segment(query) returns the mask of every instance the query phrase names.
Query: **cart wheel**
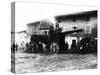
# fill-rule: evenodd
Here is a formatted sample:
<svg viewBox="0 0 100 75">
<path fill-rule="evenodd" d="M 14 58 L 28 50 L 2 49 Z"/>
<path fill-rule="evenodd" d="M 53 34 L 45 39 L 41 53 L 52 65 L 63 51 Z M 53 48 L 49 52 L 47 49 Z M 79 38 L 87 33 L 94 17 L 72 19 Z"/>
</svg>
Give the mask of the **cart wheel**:
<svg viewBox="0 0 100 75">
<path fill-rule="evenodd" d="M 50 52 L 53 53 L 58 53 L 59 49 L 59 47 L 58 43 L 54 42 L 53 41 L 50 45 Z"/>
</svg>

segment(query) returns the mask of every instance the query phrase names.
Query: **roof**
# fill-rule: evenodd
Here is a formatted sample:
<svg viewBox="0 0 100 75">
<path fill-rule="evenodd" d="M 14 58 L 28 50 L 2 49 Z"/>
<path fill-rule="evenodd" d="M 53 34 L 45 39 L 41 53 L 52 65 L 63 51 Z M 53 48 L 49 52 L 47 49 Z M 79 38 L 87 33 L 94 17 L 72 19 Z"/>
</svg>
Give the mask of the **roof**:
<svg viewBox="0 0 100 75">
<path fill-rule="evenodd" d="M 40 24 L 40 21 L 35 21 L 37 22 L 33 22 L 26 25 L 31 26 L 35 25 Z"/>
<path fill-rule="evenodd" d="M 11 32 L 11 34 L 20 33 L 26 33 L 26 30 L 22 30 L 24 31 L 15 32 Z"/>
<path fill-rule="evenodd" d="M 97 17 L 97 10 L 92 10 L 94 11 L 88 11 L 76 13 L 72 14 L 64 15 L 55 16 L 55 19 L 58 20 L 71 19 L 75 19 L 73 18 L 77 19 L 75 18 L 81 18 L 79 19 L 84 18 L 89 17 L 87 18 L 92 17 L 94 17 L 92 16 Z"/>
<path fill-rule="evenodd" d="M 33 26 L 36 25 L 34 26 L 40 25 L 40 30 L 45 30 L 51 28 L 49 27 L 53 27 L 53 23 L 48 19 L 44 20 L 42 20 L 34 22 L 28 24 L 28 26 Z"/>
<path fill-rule="evenodd" d="M 76 29 L 78 30 L 74 30 L 63 32 L 62 33 L 63 35 L 68 34 L 74 33 L 77 32 L 82 32 L 84 30 L 82 29 Z"/>
</svg>

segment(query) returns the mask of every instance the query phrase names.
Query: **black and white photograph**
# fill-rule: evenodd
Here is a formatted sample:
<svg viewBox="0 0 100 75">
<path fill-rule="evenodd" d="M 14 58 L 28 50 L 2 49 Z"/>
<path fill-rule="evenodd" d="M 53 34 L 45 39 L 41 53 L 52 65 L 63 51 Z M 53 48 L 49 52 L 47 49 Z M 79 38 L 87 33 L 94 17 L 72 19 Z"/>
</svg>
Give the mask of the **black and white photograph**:
<svg viewBox="0 0 100 75">
<path fill-rule="evenodd" d="M 12 2 L 11 5 L 11 71 L 14 73 L 25 73 L 44 72 L 64 71 L 80 70 L 89 69 L 97 69 L 98 65 L 97 56 L 98 58 L 98 44 L 97 46 L 98 38 L 98 11 L 96 7 L 90 6 L 71 5 L 63 4 L 44 3 L 24 2 Z"/>
</svg>

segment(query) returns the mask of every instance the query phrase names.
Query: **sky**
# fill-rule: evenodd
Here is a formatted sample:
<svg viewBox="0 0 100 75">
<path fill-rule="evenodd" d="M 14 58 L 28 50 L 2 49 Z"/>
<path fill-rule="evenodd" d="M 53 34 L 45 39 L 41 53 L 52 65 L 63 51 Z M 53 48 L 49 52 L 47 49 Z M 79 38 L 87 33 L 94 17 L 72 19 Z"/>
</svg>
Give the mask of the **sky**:
<svg viewBox="0 0 100 75">
<path fill-rule="evenodd" d="M 17 32 L 22 31 L 27 29 L 27 24 L 33 22 L 44 19 L 48 19 L 52 22 L 55 23 L 54 15 L 55 16 L 62 15 L 66 15 L 75 13 L 85 11 L 97 10 L 97 8 L 92 6 L 86 6 L 80 5 L 82 6 L 74 5 L 56 4 L 40 3 L 26 2 L 16 2 L 15 5 L 15 32 Z"/>
</svg>

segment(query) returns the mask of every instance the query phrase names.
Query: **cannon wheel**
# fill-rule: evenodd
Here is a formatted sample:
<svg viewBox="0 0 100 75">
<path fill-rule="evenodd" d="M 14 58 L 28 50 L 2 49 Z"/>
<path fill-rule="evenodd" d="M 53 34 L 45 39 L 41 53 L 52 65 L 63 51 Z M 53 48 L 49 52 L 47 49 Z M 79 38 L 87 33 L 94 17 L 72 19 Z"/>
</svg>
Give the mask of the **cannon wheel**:
<svg viewBox="0 0 100 75">
<path fill-rule="evenodd" d="M 59 46 L 57 42 L 52 42 L 50 45 L 50 53 L 58 53 L 59 50 Z"/>
</svg>

